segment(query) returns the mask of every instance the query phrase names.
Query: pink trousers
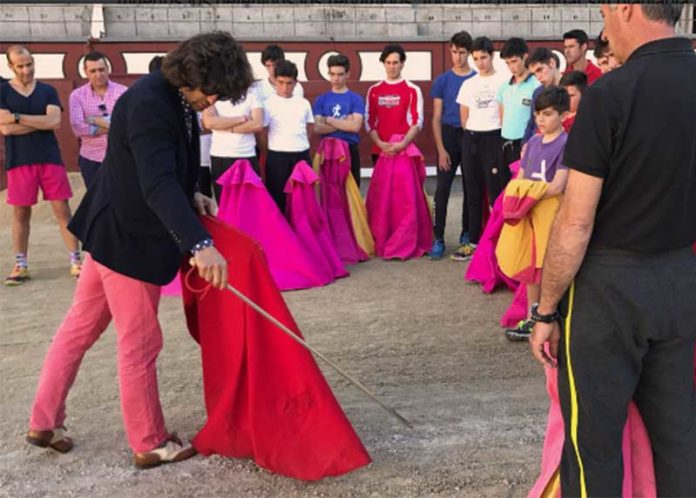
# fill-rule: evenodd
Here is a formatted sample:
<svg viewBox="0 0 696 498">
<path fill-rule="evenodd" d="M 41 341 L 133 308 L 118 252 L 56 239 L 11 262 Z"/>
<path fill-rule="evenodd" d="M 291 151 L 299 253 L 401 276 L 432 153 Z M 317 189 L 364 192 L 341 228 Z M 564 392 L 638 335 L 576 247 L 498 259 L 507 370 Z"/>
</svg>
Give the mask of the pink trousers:
<svg viewBox="0 0 696 498">
<path fill-rule="evenodd" d="M 44 361 L 29 425 L 32 430 L 50 430 L 63 425 L 65 418 L 65 400 L 78 372 L 84 354 L 97 341 L 113 317 L 117 335 L 118 369 L 122 414 L 130 447 L 135 452 L 146 452 L 155 448 L 168 437 L 159 400 L 156 366 L 156 359 L 162 347 L 162 335 L 157 316 L 161 287 L 119 274 L 96 262 L 87 253 L 72 304 L 54 337 Z"/>
</svg>

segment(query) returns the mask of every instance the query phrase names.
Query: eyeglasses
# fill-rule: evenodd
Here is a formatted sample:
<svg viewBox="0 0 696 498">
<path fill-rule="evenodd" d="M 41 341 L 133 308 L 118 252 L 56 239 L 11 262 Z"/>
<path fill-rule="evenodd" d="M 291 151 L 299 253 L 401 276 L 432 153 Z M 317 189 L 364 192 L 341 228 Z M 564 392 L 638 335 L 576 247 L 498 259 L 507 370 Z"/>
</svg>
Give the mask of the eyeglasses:
<svg viewBox="0 0 696 498">
<path fill-rule="evenodd" d="M 102 115 L 106 116 L 108 115 L 107 110 L 107 108 L 105 104 L 100 104 L 98 105 L 98 109 L 102 114 Z"/>
</svg>

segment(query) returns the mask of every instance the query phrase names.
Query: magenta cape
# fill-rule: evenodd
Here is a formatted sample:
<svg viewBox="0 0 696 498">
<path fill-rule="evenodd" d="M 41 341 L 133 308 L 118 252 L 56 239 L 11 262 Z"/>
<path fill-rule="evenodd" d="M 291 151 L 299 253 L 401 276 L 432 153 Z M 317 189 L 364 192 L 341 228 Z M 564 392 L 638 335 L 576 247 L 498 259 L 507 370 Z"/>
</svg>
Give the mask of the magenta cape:
<svg viewBox="0 0 696 498">
<path fill-rule="evenodd" d="M 498 265 L 495 250 L 504 222 L 503 211 L 502 207 L 504 192 L 495 201 L 493 209 L 474 253 L 471 261 L 467 268 L 465 275 L 465 280 L 479 282 L 484 293 L 491 293 L 499 286 L 504 285 L 515 291 L 519 283 L 503 274 Z"/>
<path fill-rule="evenodd" d="M 376 255 L 386 259 L 406 259 L 422 256 L 431 249 L 432 241 L 432 220 L 423 188 L 425 177 L 425 167 L 423 155 L 412 142 L 406 149 L 394 156 L 381 154 L 374 168 L 366 200 L 369 226 L 374 236 Z M 401 140 L 401 137 L 394 136 L 391 141 Z"/>
<path fill-rule="evenodd" d="M 496 200 L 471 261 L 467 268 L 465 275 L 466 280 L 480 283 L 483 293 L 491 293 L 498 287 L 504 285 L 509 289 L 515 292 L 512 302 L 501 318 L 500 323 L 502 327 L 516 327 L 519 321 L 527 318 L 526 286 L 519 286 L 519 282 L 508 277 L 500 270 L 495 253 L 495 249 L 504 223 L 503 210 L 503 204 L 504 192 L 502 192 Z M 521 161 L 517 160 L 509 165 L 513 177 L 517 174 Z"/>
<path fill-rule="evenodd" d="M 332 275 L 328 274 L 323 266 L 312 259 L 270 196 L 258 175 L 254 171 L 248 160 L 239 160 L 218 179 L 218 183 L 223 187 L 218 217 L 258 241 L 265 251 L 271 273 L 276 283 L 281 290 L 303 289 L 325 285 L 334 280 Z"/>
<path fill-rule="evenodd" d="M 327 219 L 329 230 L 336 249 L 342 261 L 346 264 L 355 264 L 370 258 L 358 244 L 354 234 L 346 190 L 346 181 L 350 173 L 351 159 L 349 148 L 346 142 L 333 138 L 324 138 L 321 142 L 317 151 L 319 158 L 320 192 L 321 206 Z"/>
<path fill-rule="evenodd" d="M 370 458 L 340 406 L 311 354 L 230 292 L 210 288 L 204 293 L 192 291 L 204 289 L 206 284 L 194 270 L 183 291 L 184 306 L 189 331 L 201 348 L 205 402 L 207 420 L 192 442 L 197 451 L 205 455 L 215 454 L 238 458 L 253 458 L 258 465 L 276 473 L 302 480 L 315 480 L 348 472 L 368 464 Z M 252 299 L 298 336 L 302 336 L 269 272 L 263 249 L 248 236 L 216 219 L 207 217 L 202 220 L 214 239 L 218 249 L 228 262 L 230 284 Z M 181 274 L 188 274 L 188 264 L 185 260 Z"/>
<path fill-rule="evenodd" d="M 317 201 L 314 186 L 319 181 L 319 177 L 305 161 L 300 161 L 294 168 L 292 173 L 285 186 L 284 191 L 287 195 L 286 210 L 286 216 L 293 230 L 309 256 L 316 265 L 321 267 L 326 276 L 331 280 L 348 275 L 337 252 L 329 232 L 326 219 Z"/>
<path fill-rule="evenodd" d="M 181 296 L 182 293 L 180 275 L 178 271 L 173 280 L 161 288 L 161 295 L 166 297 Z"/>
</svg>

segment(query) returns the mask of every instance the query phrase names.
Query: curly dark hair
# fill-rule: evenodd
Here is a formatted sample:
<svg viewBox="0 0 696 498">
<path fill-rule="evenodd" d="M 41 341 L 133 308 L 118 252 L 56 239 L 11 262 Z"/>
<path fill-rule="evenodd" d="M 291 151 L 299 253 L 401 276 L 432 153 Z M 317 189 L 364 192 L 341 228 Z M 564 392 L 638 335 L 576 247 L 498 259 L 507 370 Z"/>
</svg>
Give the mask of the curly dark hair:
<svg viewBox="0 0 696 498">
<path fill-rule="evenodd" d="M 252 68 L 249 63 L 245 52 L 239 43 L 227 32 L 215 31 L 194 36 L 185 41 L 170 53 L 166 55 L 162 63 L 161 72 L 168 81 L 178 88 L 187 87 L 200 90 L 207 95 L 217 95 L 220 100 L 230 100 L 235 103 L 243 98 L 254 81 Z"/>
</svg>

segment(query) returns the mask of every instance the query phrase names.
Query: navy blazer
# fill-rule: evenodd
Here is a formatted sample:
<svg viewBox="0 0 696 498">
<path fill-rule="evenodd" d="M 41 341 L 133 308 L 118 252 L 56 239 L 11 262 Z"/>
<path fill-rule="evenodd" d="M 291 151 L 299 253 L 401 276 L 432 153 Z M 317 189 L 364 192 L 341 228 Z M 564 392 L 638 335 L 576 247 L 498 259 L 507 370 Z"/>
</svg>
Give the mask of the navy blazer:
<svg viewBox="0 0 696 498">
<path fill-rule="evenodd" d="M 92 186 L 88 191 L 68 227 L 83 243 L 83 247 L 97 262 L 123 275 L 158 285 L 166 284 L 175 276 L 183 254 L 209 235 L 199 220 L 192 206 L 200 160 L 198 121 L 191 110 L 185 111 L 178 91 L 159 71 L 140 78 L 117 101 L 112 114 L 106 156 Z M 184 112 L 191 112 L 193 127 L 191 140 L 185 126 Z"/>
</svg>

